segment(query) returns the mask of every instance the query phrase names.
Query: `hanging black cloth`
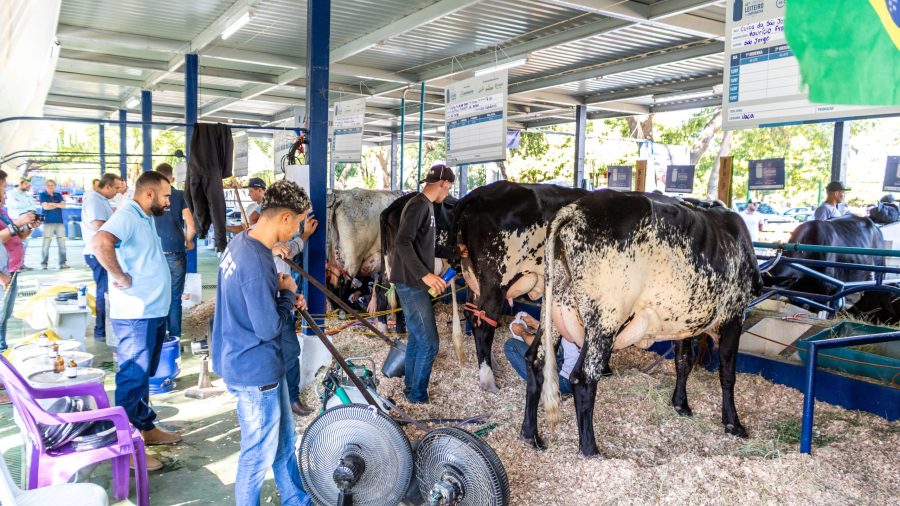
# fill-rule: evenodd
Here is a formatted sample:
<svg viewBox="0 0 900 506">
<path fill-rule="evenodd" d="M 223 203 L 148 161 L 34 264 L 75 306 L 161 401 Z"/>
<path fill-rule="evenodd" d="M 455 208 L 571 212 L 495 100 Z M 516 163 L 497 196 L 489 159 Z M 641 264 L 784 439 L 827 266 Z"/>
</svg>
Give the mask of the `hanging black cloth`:
<svg viewBox="0 0 900 506">
<path fill-rule="evenodd" d="M 200 238 L 206 238 L 211 224 L 214 228 L 216 250 L 220 252 L 224 251 L 227 243 L 225 199 L 222 180 L 232 176 L 233 156 L 233 142 L 230 125 L 197 123 L 194 128 L 191 140 L 189 161 L 185 184 L 185 200 L 194 217 Z"/>
</svg>

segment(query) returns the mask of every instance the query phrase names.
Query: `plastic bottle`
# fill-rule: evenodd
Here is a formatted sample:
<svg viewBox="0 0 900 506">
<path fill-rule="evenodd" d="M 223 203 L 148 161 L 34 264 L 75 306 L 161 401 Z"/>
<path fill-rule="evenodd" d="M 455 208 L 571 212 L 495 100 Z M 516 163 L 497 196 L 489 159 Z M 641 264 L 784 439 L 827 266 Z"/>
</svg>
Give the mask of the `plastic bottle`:
<svg viewBox="0 0 900 506">
<path fill-rule="evenodd" d="M 78 286 L 77 297 L 77 304 L 79 309 L 86 309 L 86 285 L 82 284 Z"/>
<path fill-rule="evenodd" d="M 77 375 L 77 364 L 75 361 L 73 356 L 66 365 L 65 370 L 65 374 L 67 378 L 75 378 Z"/>
<path fill-rule="evenodd" d="M 456 276 L 457 272 L 451 267 L 445 272 L 442 278 L 448 284 L 452 278 Z M 439 294 L 433 289 L 429 289 L 428 293 L 433 297 L 437 297 Z"/>
</svg>

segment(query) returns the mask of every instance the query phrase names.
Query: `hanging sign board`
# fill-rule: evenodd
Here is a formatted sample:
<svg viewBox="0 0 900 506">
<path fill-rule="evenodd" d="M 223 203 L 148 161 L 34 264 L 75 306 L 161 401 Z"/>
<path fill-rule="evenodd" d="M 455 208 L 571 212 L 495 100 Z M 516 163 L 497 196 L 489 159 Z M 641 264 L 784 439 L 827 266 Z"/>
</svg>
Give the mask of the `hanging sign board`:
<svg viewBox="0 0 900 506">
<path fill-rule="evenodd" d="M 883 191 L 900 191 L 900 156 L 888 156 L 887 159 L 886 168 L 883 187 Z"/>
<path fill-rule="evenodd" d="M 785 22 L 786 0 L 729 0 L 726 4 L 725 57 L 723 103 L 723 130 L 731 130 L 791 124 L 831 121 L 900 113 L 900 108 L 811 103 L 807 89 L 802 83 L 800 67 L 797 57 L 785 38 Z M 861 26 L 850 24 L 845 27 L 847 33 L 857 34 L 869 41 L 882 26 Z M 815 19 L 798 19 L 793 22 L 799 26 L 790 30 L 803 29 L 802 24 L 819 24 Z M 861 2 L 855 9 L 872 9 L 868 2 Z M 855 75 L 840 78 L 854 79 Z M 891 71 L 884 69 L 887 77 Z"/>
<path fill-rule="evenodd" d="M 309 165 L 286 165 L 285 179 L 295 183 L 306 190 L 307 195 L 311 195 Z"/>
<path fill-rule="evenodd" d="M 691 193 L 693 189 L 695 165 L 668 165 L 666 175 L 665 191 L 671 193 Z"/>
<path fill-rule="evenodd" d="M 446 160 L 448 165 L 453 166 L 505 160 L 507 147 L 506 108 L 508 73 L 505 69 L 478 76 L 450 85 L 445 91 L 446 146 L 447 153 Z"/>
<path fill-rule="evenodd" d="M 286 130 L 276 130 L 273 135 L 274 169 L 274 174 L 279 175 L 284 173 L 284 167 L 288 165 L 287 155 L 290 149 L 297 137 L 294 131 Z"/>
<path fill-rule="evenodd" d="M 784 189 L 785 185 L 785 158 L 771 158 L 773 159 L 749 160 L 749 190 L 771 190 Z"/>
<path fill-rule="evenodd" d="M 608 166 L 608 188 L 613 190 L 630 191 L 632 190 L 632 166 Z"/>
<path fill-rule="evenodd" d="M 334 162 L 344 162 L 357 163 L 361 161 L 364 120 L 366 103 L 365 98 L 336 102 L 334 108 L 332 146 L 332 158 Z"/>
<path fill-rule="evenodd" d="M 248 136 L 246 132 L 237 132 L 233 137 L 234 148 L 233 177 L 248 176 L 249 160 L 249 147 Z"/>
</svg>

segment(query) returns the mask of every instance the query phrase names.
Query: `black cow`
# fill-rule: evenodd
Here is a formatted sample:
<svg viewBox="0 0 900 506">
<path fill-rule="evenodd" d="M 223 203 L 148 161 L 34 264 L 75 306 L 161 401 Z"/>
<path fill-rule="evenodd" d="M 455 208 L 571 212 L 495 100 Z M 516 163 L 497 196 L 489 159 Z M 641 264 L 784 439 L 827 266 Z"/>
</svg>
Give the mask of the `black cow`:
<svg viewBox="0 0 900 506">
<path fill-rule="evenodd" d="M 734 406 L 735 367 L 744 308 L 763 285 L 749 234 L 740 216 L 722 207 L 703 209 L 683 201 L 659 195 L 602 191 L 583 198 L 559 211 L 550 228 L 547 243 L 546 292 L 542 306 L 542 327 L 526 356 L 530 364 L 527 380 L 526 408 L 520 436 L 538 448 L 544 446 L 537 431 L 537 408 L 541 394 L 551 425 L 559 418 L 559 394 L 555 352 L 560 335 L 581 347 L 581 354 L 571 374 L 579 436 L 579 450 L 587 457 L 598 453 L 593 430 L 593 413 L 598 379 L 608 366 L 612 351 L 635 345 L 646 347 L 656 341 L 676 340 L 676 384 L 671 403 L 680 415 L 692 415 L 686 396 L 686 381 L 692 366 L 691 337 L 706 333 L 719 342 L 722 395 L 722 420 L 727 433 L 746 437 Z"/>
<path fill-rule="evenodd" d="M 792 233 L 788 242 L 798 244 L 861 248 L 884 249 L 884 240 L 880 229 L 868 217 L 847 216 L 838 219 L 809 221 L 801 224 Z M 781 287 L 802 292 L 827 295 L 837 293 L 838 287 L 805 274 L 782 263 L 778 263 L 763 276 L 767 285 Z M 783 257 L 878 266 L 884 266 L 884 258 L 867 255 L 853 254 L 785 251 Z M 873 280 L 871 272 L 830 267 L 809 266 L 809 268 L 841 281 L 850 282 Z M 868 308 L 878 308 L 885 319 L 895 319 L 897 315 L 891 304 L 891 296 L 882 292 L 869 292 L 863 305 Z"/>
<path fill-rule="evenodd" d="M 413 192 L 400 196 L 381 212 L 379 220 L 382 258 L 382 273 L 379 279 L 390 280 L 390 264 L 389 260 L 393 247 L 402 212 L 405 206 L 418 192 Z M 435 256 L 445 260 L 452 264 L 458 257 L 455 242 L 451 233 L 455 206 L 458 199 L 449 195 L 442 203 L 434 203 L 433 207 L 435 219 Z M 397 312 L 397 332 L 405 332 L 405 319 L 402 312 Z M 395 308 L 399 307 L 399 302 L 396 297 L 391 297 L 389 303 L 390 307 Z M 383 287 L 387 284 L 386 280 L 381 286 L 382 290 L 376 293 L 383 293 Z"/>
<path fill-rule="evenodd" d="M 484 390 L 497 392 L 492 366 L 491 349 L 495 328 L 482 315 L 495 322 L 499 318 L 505 299 L 511 305 L 514 298 L 527 294 L 534 301 L 543 294 L 543 251 L 547 227 L 560 208 L 588 194 L 586 190 L 539 184 L 520 184 L 507 181 L 500 181 L 477 188 L 462 198 L 456 205 L 454 232 L 461 254 L 462 273 L 469 289 L 468 300 L 482 313 L 466 312 L 474 333 L 479 371 L 479 385 Z M 461 347 L 460 341 L 455 343 L 458 351 Z"/>
</svg>

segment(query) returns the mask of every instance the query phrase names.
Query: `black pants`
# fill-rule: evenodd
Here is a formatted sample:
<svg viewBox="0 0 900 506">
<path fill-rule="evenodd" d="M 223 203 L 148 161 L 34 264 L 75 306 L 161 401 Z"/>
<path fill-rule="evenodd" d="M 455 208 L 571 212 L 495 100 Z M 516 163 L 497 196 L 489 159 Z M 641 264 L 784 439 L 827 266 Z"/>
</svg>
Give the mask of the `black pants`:
<svg viewBox="0 0 900 506">
<path fill-rule="evenodd" d="M 233 150 L 233 141 L 229 125 L 197 123 L 192 134 L 190 156 L 185 186 L 185 199 L 194 216 L 200 238 L 206 238 L 210 226 L 214 226 L 216 251 L 224 252 L 227 242 L 227 235 L 225 227 L 226 214 L 225 197 L 221 180 L 232 176 Z"/>
</svg>

